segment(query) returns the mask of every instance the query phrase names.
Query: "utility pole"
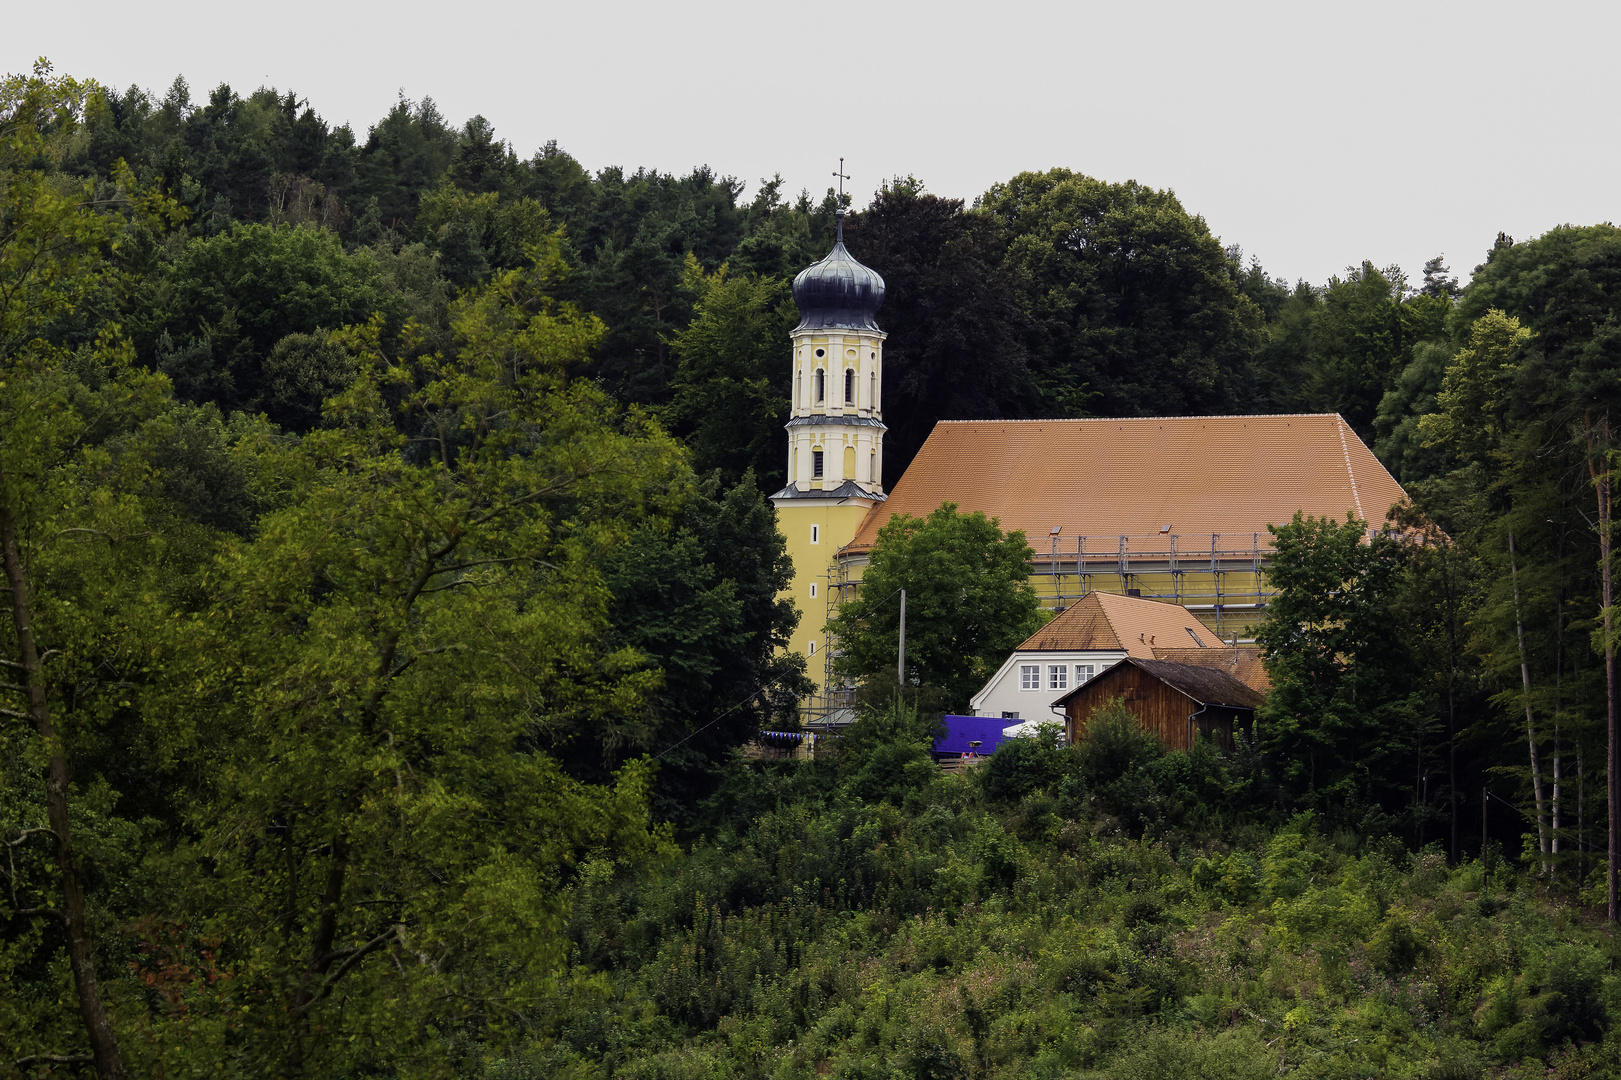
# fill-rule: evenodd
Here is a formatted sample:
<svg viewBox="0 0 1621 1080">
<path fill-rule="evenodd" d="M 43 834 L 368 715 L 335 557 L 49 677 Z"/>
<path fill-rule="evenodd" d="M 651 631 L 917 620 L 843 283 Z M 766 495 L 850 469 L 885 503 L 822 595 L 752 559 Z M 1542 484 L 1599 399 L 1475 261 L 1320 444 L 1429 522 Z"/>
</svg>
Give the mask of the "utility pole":
<svg viewBox="0 0 1621 1080">
<path fill-rule="evenodd" d="M 906 682 L 905 671 L 905 642 L 906 620 L 906 592 L 904 588 L 899 590 L 900 602 L 899 641 L 897 667 L 897 679 L 899 687 L 904 687 Z"/>
</svg>

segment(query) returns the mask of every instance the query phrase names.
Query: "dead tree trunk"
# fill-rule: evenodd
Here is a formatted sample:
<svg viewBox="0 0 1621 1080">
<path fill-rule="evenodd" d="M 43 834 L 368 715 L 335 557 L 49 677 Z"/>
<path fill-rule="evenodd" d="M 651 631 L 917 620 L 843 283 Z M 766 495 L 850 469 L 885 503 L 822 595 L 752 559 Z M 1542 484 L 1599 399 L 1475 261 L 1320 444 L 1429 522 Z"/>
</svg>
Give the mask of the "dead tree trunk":
<svg viewBox="0 0 1621 1080">
<path fill-rule="evenodd" d="M 122 1080 L 125 1074 L 113 1029 L 100 989 L 94 962 L 94 951 L 87 926 L 85 898 L 71 840 L 68 807 L 69 770 L 65 750 L 51 720 L 41 657 L 33 630 L 30 592 L 17 541 L 10 507 L 0 504 L 0 547 L 17 638 L 18 659 L 6 663 L 18 672 L 28 703 L 27 713 L 49 757 L 45 792 L 48 824 L 54 837 L 63 904 L 60 914 L 67 935 L 70 966 L 96 1072 L 100 1080 Z"/>
</svg>

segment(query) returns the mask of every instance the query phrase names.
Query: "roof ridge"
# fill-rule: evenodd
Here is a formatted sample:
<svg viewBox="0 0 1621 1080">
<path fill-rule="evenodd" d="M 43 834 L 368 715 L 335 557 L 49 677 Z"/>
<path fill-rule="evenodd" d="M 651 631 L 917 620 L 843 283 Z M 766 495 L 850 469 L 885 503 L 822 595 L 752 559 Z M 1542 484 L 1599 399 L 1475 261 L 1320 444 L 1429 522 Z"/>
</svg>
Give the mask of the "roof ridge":
<svg viewBox="0 0 1621 1080">
<path fill-rule="evenodd" d="M 1367 521 L 1366 516 L 1363 510 L 1357 485 L 1355 473 L 1352 463 L 1348 444 L 1345 435 L 1346 426 L 1342 418 L 1336 414 L 1338 433 L 1358 520 Z"/>
<path fill-rule="evenodd" d="M 1318 419 L 1335 418 L 1344 421 L 1340 413 L 1326 413 L 1223 414 L 1177 415 L 1134 417 L 1028 418 L 948 419 L 937 420 L 935 424 L 1001 424 L 1142 422 L 1172 420 L 1247 419 L 1276 419 L 1305 418 Z"/>
</svg>

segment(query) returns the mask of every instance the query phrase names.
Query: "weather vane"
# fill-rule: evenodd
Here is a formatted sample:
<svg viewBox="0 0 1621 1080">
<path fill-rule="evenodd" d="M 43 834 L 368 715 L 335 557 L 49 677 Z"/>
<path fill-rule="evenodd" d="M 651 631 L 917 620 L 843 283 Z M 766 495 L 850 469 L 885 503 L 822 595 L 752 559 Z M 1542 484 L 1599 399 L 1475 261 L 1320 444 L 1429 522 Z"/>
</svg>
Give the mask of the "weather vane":
<svg viewBox="0 0 1621 1080">
<path fill-rule="evenodd" d="M 839 181 L 838 195 L 839 199 L 839 208 L 842 209 L 844 204 L 843 182 L 851 177 L 843 173 L 844 163 L 845 158 L 841 157 L 839 160 L 839 168 L 833 174 Z"/>
</svg>

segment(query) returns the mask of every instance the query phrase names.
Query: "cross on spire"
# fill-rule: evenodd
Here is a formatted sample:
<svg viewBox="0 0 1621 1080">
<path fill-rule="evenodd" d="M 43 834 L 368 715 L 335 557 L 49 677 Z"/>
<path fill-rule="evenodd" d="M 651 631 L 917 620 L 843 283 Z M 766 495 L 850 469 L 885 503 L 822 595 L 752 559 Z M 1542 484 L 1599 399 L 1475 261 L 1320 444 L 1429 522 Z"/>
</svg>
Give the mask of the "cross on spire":
<svg viewBox="0 0 1621 1080">
<path fill-rule="evenodd" d="M 842 232 L 843 228 L 843 220 L 845 216 L 843 182 L 851 177 L 843 173 L 844 163 L 844 157 L 839 158 L 839 167 L 832 175 L 839 180 L 838 197 L 835 216 L 837 229 L 836 243 L 842 244 L 843 240 Z"/>
</svg>

